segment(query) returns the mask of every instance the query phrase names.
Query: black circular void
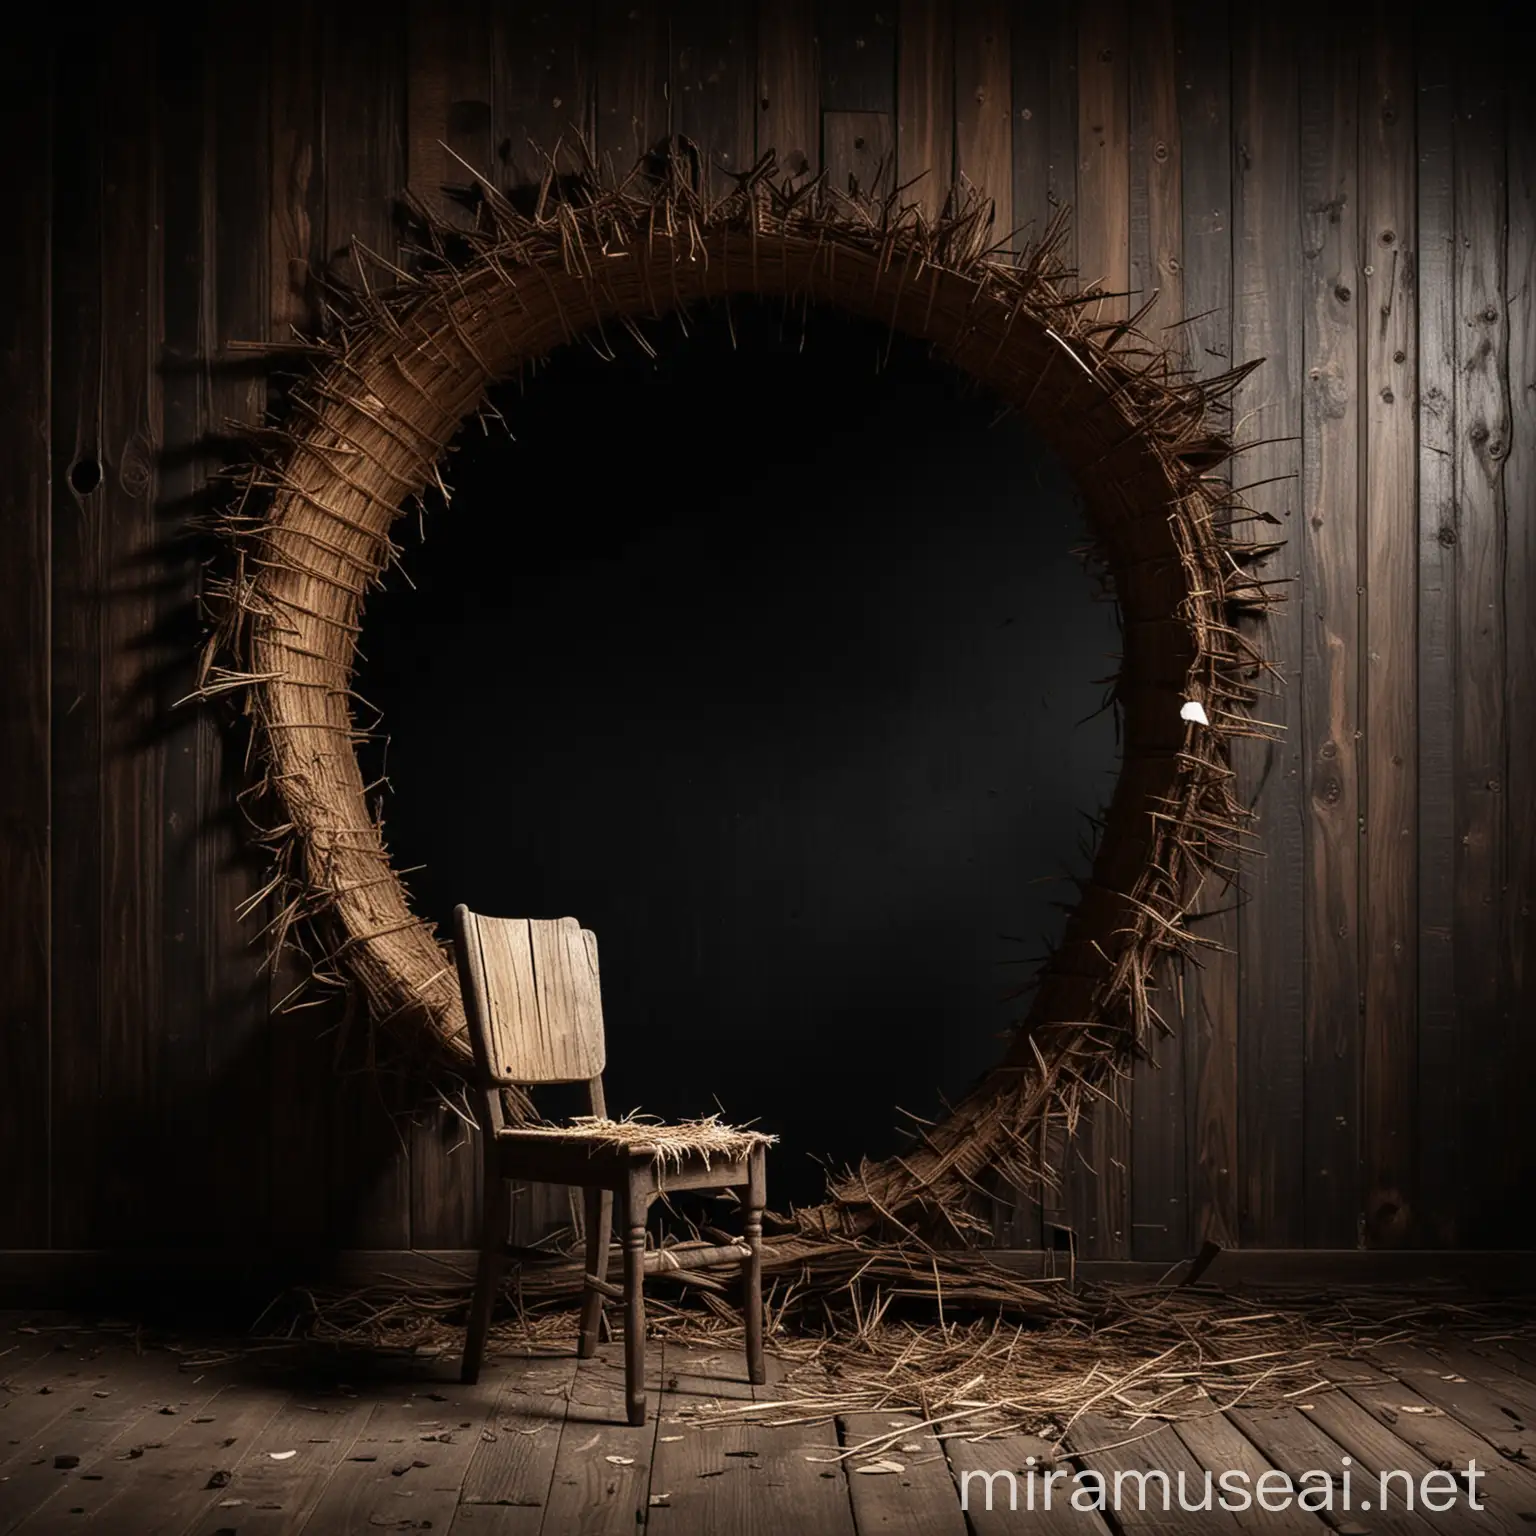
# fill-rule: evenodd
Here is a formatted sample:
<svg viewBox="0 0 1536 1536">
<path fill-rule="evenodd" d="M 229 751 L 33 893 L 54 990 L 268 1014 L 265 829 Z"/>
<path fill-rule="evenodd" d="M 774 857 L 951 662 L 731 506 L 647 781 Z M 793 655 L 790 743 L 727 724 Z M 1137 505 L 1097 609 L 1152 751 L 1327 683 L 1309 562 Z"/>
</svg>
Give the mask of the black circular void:
<svg viewBox="0 0 1536 1536">
<path fill-rule="evenodd" d="M 494 400 L 511 432 L 466 429 L 448 466 L 452 509 L 428 508 L 425 539 L 366 612 L 359 692 L 382 711 L 385 837 L 421 912 L 446 927 L 455 902 L 497 915 L 576 916 L 599 936 L 609 1053 L 608 1106 L 674 1116 L 716 1111 L 779 1133 L 772 1203 L 819 1199 L 826 1169 L 906 1145 L 896 1106 L 930 1117 L 997 1059 L 1039 959 L 1060 930 L 1117 765 L 1113 717 L 1101 708 L 1119 644 L 1115 616 L 1078 557 L 1087 536 L 1075 490 L 1035 436 L 916 344 L 832 312 L 791 317 L 766 302 L 697 314 L 660 330 L 656 361 L 629 342 L 614 361 L 573 346 Z"/>
</svg>

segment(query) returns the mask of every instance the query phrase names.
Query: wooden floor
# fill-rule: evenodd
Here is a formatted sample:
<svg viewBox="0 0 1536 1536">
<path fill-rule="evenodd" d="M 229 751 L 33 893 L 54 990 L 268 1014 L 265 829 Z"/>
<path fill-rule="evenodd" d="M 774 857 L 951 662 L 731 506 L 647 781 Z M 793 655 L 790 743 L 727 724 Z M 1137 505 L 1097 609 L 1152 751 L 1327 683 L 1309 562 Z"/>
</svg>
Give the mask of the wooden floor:
<svg viewBox="0 0 1536 1536">
<path fill-rule="evenodd" d="M 622 1373 L 616 1348 L 580 1365 L 560 1352 L 492 1360 L 478 1387 L 460 1387 L 451 1360 L 393 1363 L 383 1373 L 349 1361 L 350 1379 L 300 1380 L 251 1360 L 204 1369 L 163 1348 L 136 1349 L 132 1333 L 60 1331 L 54 1323 L 0 1317 L 0 1534 L 91 1530 L 121 1536 L 252 1536 L 393 1530 L 495 1536 L 565 1533 L 672 1536 L 850 1536 L 878 1532 L 936 1533 L 1208 1531 L 1324 1532 L 1319 1516 L 1298 1510 L 1182 1513 L 1122 1505 L 1116 1521 L 1066 1507 L 1070 1486 L 1058 1481 L 1052 1511 L 1025 1509 L 1027 1469 L 1046 1453 L 1043 1443 L 1020 1437 L 969 1442 L 910 1426 L 879 1457 L 898 1470 L 860 1471 L 870 1457 L 837 1459 L 839 1451 L 904 1427 L 900 1415 L 867 1415 L 820 1426 L 697 1422 L 700 1415 L 754 1403 L 739 1355 L 654 1344 L 647 1357 L 652 1413 L 640 1429 L 622 1423 Z M 1352 1512 L 1331 1514 L 1331 1528 L 1347 1533 L 1530 1532 L 1536 1519 L 1536 1384 L 1536 1346 L 1438 1338 L 1431 1347 L 1398 1347 L 1337 1366 L 1340 1390 L 1308 1394 L 1284 1409 L 1232 1410 L 1158 1429 L 1086 1414 L 1073 1428 L 1063 1470 L 1183 1472 L 1196 1499 L 1205 1472 L 1289 1472 L 1352 1469 Z M 1484 1509 L 1364 1511 L 1383 1469 L 1423 1476 L 1473 1463 L 1484 1472 L 1474 1490 Z M 967 1469 L 1016 1473 L 1021 1507 L 1010 1512 L 1005 1481 L 997 1480 L 990 1514 L 975 1479 L 963 1514 L 956 1485 Z M 755 1390 L 758 1403 L 780 1395 L 774 1384 Z"/>
</svg>

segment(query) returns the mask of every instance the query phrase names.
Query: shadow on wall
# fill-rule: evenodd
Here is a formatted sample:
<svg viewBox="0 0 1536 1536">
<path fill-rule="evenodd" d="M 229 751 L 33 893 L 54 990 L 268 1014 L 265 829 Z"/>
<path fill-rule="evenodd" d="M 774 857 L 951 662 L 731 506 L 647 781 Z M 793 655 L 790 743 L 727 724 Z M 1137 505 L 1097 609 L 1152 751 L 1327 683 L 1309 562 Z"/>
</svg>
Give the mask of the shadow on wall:
<svg viewBox="0 0 1536 1536">
<path fill-rule="evenodd" d="M 511 433 L 466 431 L 448 473 L 454 506 L 428 510 L 425 541 L 366 613 L 359 692 L 382 711 L 385 833 L 422 912 L 446 925 L 457 900 L 493 914 L 576 915 L 599 935 L 609 1044 L 609 1106 L 671 1115 L 723 1110 L 785 1136 L 775 1172 L 775 1204 L 819 1198 L 824 1174 L 805 1154 L 838 1164 L 900 1147 L 895 1105 L 929 1116 L 991 1062 L 1067 902 L 1117 762 L 1113 715 L 1100 711 L 1119 645 L 1114 613 L 1075 553 L 1088 538 L 1071 484 L 1033 435 L 911 342 L 836 314 L 755 303 L 668 323 L 656 362 L 628 343 L 616 362 L 573 347 L 497 400 Z"/>
</svg>

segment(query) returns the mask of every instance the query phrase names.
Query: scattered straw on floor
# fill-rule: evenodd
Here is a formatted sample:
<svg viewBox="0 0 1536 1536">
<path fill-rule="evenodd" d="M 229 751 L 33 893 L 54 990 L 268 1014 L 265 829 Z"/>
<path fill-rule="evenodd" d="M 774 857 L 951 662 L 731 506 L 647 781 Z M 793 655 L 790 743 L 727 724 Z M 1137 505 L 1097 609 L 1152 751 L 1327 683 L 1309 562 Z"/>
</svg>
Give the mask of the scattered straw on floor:
<svg viewBox="0 0 1536 1536">
<path fill-rule="evenodd" d="M 1059 1445 L 1083 1413 L 1154 1422 L 1201 1416 L 1235 1406 L 1260 1407 L 1300 1402 L 1334 1389 L 1320 1366 L 1379 1346 L 1454 1335 L 1536 1338 L 1536 1311 L 1529 1302 L 1473 1300 L 1455 1292 L 1373 1290 L 1312 1294 L 1235 1295 L 1206 1285 L 1141 1287 L 1082 1285 L 1062 1292 L 1057 1314 L 980 1317 L 951 1291 L 944 1304 L 902 1317 L 903 1298 L 864 1277 L 835 1297 L 818 1295 L 821 1329 L 790 1287 L 780 1283 L 768 1297 L 770 1349 L 787 1368 L 770 1399 L 682 1404 L 680 1414 L 701 1425 L 747 1419 L 777 1424 L 814 1423 L 852 1413 L 913 1414 L 934 1434 L 975 1440 L 1013 1433 L 1038 1434 Z M 272 1309 L 247 1352 L 322 1346 L 432 1357 L 461 1349 L 468 1288 L 398 1285 L 360 1291 L 296 1292 Z M 651 1336 L 684 1345 L 741 1348 L 740 1314 L 707 1290 L 674 1303 L 662 1296 L 647 1297 Z M 492 1329 L 492 1353 L 571 1349 L 577 1332 L 574 1308 L 518 1305 L 515 1313 Z"/>
</svg>

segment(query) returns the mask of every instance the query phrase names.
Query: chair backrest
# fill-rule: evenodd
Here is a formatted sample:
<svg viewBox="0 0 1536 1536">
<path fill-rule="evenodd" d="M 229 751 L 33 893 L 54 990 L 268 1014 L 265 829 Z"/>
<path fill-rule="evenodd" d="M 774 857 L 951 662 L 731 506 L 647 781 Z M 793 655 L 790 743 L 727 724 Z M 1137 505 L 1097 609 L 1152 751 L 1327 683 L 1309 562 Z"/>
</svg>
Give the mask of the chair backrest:
<svg viewBox="0 0 1536 1536">
<path fill-rule="evenodd" d="M 606 1062 L 596 939 L 574 919 L 501 919 L 478 915 L 461 905 L 455 909 L 456 959 L 473 1049 L 482 1075 L 495 1084 L 530 1084 L 587 1081 L 600 1077 Z"/>
</svg>

